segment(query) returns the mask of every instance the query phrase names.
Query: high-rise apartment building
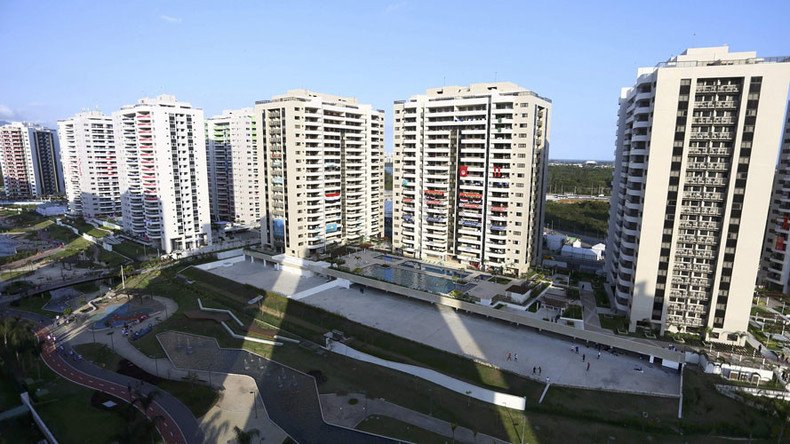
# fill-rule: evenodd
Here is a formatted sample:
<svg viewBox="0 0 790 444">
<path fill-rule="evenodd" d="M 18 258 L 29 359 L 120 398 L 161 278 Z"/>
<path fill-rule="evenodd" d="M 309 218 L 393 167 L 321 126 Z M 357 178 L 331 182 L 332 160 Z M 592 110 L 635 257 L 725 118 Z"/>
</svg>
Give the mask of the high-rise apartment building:
<svg viewBox="0 0 790 444">
<path fill-rule="evenodd" d="M 66 193 L 69 203 L 69 213 L 87 218 L 117 217 L 121 215 L 120 189 L 118 165 L 112 117 L 97 111 L 79 113 L 72 117 L 58 122 L 58 132 L 61 150 Z"/>
<path fill-rule="evenodd" d="M 473 84 L 466 87 L 452 86 L 430 89 L 424 94 L 394 103 L 394 176 L 393 247 L 404 255 L 429 260 L 445 261 L 454 260 L 465 265 L 501 273 L 520 274 L 542 259 L 542 232 L 548 155 L 551 101 L 515 84 L 502 82 Z"/>
<path fill-rule="evenodd" d="M 628 311 L 632 331 L 639 325 L 671 332 L 706 332 L 713 341 L 741 341 L 738 333 L 747 329 L 755 283 L 760 262 L 761 247 L 785 112 L 790 74 L 790 58 L 760 58 L 753 52 L 731 52 L 725 47 L 691 49 L 654 67 L 639 69 L 636 84 L 621 93 L 615 167 L 609 225 L 606 271 L 618 308 Z"/>
<path fill-rule="evenodd" d="M 163 95 L 155 98 L 142 98 L 137 104 L 127 106 L 112 114 L 119 162 L 123 224 L 125 230 L 134 236 L 168 253 L 179 250 L 188 250 L 212 243 L 205 143 L 205 124 L 202 110 L 194 108 L 188 103 L 178 101 L 172 96 Z"/>
<path fill-rule="evenodd" d="M 262 224 L 262 244 L 296 257 L 305 257 L 324 251 L 330 245 L 363 240 L 383 235 L 384 148 L 384 112 L 351 98 L 341 97 L 301 90 L 292 90 L 284 95 L 255 103 L 257 138 L 266 162 L 261 176 L 266 180 L 266 200 L 265 217 Z"/>
<path fill-rule="evenodd" d="M 37 125 L 19 122 L 14 122 L 0 126 L 0 165 L 4 182 L 5 196 L 15 199 L 36 198 L 58 195 L 64 193 L 64 186 L 62 169 L 56 131 Z"/>
<path fill-rule="evenodd" d="M 212 222 L 221 221 L 235 223 L 250 227 L 260 226 L 261 208 L 265 203 L 263 197 L 265 179 L 262 175 L 263 158 L 261 146 L 256 143 L 256 121 L 253 108 L 225 111 L 222 115 L 206 119 L 206 141 Z"/>
<path fill-rule="evenodd" d="M 786 116 L 784 131 L 782 135 L 782 146 L 779 163 L 776 172 L 766 230 L 761 269 L 761 280 L 766 284 L 785 293 L 790 293 L 790 255 L 787 250 L 790 234 L 790 110 Z"/>
</svg>

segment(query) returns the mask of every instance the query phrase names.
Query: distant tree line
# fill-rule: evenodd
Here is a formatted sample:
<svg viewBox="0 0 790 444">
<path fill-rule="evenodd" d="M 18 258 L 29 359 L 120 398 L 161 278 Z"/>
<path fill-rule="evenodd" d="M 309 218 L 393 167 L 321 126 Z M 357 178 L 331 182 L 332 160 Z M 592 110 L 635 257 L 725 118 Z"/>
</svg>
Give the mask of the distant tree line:
<svg viewBox="0 0 790 444">
<path fill-rule="evenodd" d="M 611 191 L 611 184 L 613 172 L 613 168 L 608 166 L 604 167 L 600 166 L 596 167 L 571 165 L 549 165 L 548 170 L 548 193 L 561 194 L 572 193 L 586 195 L 597 195 L 602 194 L 609 195 Z"/>
<path fill-rule="evenodd" d="M 586 201 L 568 202 L 550 201 L 546 203 L 545 214 L 545 226 L 548 228 L 601 238 L 606 238 L 608 226 L 609 203 L 606 201 Z"/>
</svg>

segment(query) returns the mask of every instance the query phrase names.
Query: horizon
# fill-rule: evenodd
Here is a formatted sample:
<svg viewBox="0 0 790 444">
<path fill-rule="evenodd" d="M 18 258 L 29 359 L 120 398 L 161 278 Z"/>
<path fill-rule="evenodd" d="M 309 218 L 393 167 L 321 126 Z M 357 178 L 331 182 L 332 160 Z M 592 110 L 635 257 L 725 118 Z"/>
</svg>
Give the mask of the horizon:
<svg viewBox="0 0 790 444">
<path fill-rule="evenodd" d="M 0 5 L 0 39 L 8 43 L 0 51 L 5 60 L 14 60 L 0 74 L 0 120 L 24 120 L 55 127 L 56 122 L 82 111 L 98 109 L 107 115 L 143 97 L 170 94 L 203 110 L 207 118 L 225 110 L 242 108 L 292 89 L 304 88 L 323 93 L 354 97 L 386 112 L 386 153 L 392 153 L 392 102 L 409 98 L 433 87 L 508 80 L 552 100 L 550 155 L 565 159 L 613 159 L 620 88 L 634 84 L 638 67 L 653 66 L 691 47 L 718 46 L 729 42 L 732 51 L 757 51 L 759 56 L 790 55 L 790 29 L 784 24 L 790 5 L 776 1 L 762 8 L 748 8 L 735 15 L 729 11 L 741 5 L 732 1 L 692 3 L 679 16 L 674 5 L 642 6 L 642 12 L 650 21 L 630 20 L 634 12 L 620 8 L 604 10 L 593 4 L 559 5 L 527 5 L 515 2 L 447 8 L 445 3 L 343 1 L 325 9 L 324 4 L 237 4 L 230 8 L 213 5 L 197 7 L 190 2 L 120 4 L 84 1 L 73 3 L 39 3 L 5 2 Z"/>
</svg>

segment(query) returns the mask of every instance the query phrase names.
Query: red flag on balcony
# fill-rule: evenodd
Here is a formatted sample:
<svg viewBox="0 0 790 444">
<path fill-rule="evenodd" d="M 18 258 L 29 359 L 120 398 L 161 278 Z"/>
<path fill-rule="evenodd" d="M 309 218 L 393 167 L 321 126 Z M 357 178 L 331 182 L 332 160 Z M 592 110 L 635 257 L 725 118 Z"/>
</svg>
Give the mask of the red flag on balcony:
<svg viewBox="0 0 790 444">
<path fill-rule="evenodd" d="M 460 177 L 466 177 L 468 174 L 468 166 L 464 165 L 461 165 L 459 169 L 459 173 Z"/>
<path fill-rule="evenodd" d="M 785 249 L 785 240 L 783 236 L 778 236 L 776 240 L 776 249 L 782 251 L 786 250 Z"/>
<path fill-rule="evenodd" d="M 493 177 L 497 178 L 501 177 L 501 167 L 497 166 L 494 167 L 494 172 Z"/>
<path fill-rule="evenodd" d="M 787 215 L 785 215 L 784 218 L 783 225 L 783 229 L 788 230 L 786 229 L 790 228 L 790 222 Z"/>
</svg>

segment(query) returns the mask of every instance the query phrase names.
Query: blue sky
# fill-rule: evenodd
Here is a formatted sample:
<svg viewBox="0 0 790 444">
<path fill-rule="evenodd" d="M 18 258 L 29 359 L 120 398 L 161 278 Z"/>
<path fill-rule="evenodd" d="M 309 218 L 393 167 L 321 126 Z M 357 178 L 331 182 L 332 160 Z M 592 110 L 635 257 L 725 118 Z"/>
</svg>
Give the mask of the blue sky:
<svg viewBox="0 0 790 444">
<path fill-rule="evenodd" d="M 651 66 L 691 46 L 730 45 L 731 50 L 755 50 L 763 56 L 790 55 L 790 1 L 692 1 L 630 2 L 552 1 L 530 2 L 400 1 L 219 1 L 5 1 L 0 3 L 0 119 L 23 119 L 51 124 L 86 108 L 111 112 L 144 96 L 171 93 L 213 115 L 224 109 L 242 107 L 297 87 L 356 97 L 386 111 L 390 120 L 393 100 L 405 98 L 436 86 L 498 80 L 515 82 L 553 100 L 551 158 L 612 159 L 619 88 L 633 83 L 638 66 Z"/>
</svg>

